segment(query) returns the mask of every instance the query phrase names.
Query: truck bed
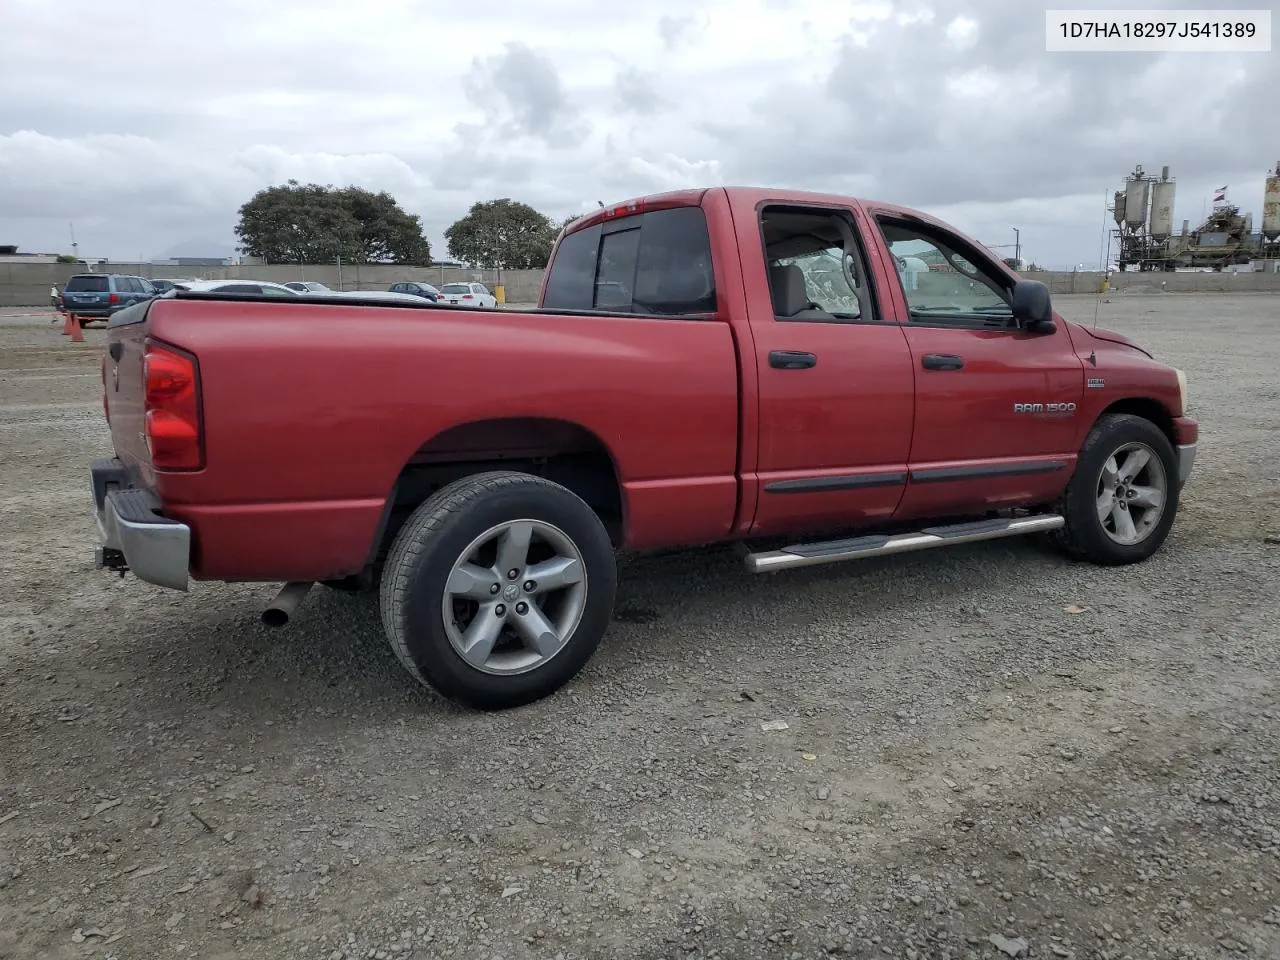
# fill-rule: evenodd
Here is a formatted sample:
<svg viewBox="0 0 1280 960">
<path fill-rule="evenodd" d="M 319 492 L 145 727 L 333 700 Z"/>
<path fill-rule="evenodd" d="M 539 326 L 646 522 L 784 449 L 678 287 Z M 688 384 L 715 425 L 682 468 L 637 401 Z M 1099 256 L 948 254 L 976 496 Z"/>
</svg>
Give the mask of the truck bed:
<svg viewBox="0 0 1280 960">
<path fill-rule="evenodd" d="M 739 408 L 736 352 L 730 327 L 721 322 L 530 311 L 459 309 L 315 298 L 295 302 L 179 292 L 120 315 L 108 335 L 123 344 L 119 389 L 106 391 L 116 449 L 139 482 L 155 488 L 170 516 L 193 527 L 192 575 L 201 578 L 324 580 L 344 576 L 363 568 L 399 478 L 415 465 L 497 456 L 542 455 L 592 442 L 612 452 L 613 467 L 626 495 L 628 546 L 724 538 L 738 509 L 736 467 Z M 136 357 L 145 338 L 183 348 L 199 361 L 205 465 L 190 472 L 152 471 L 139 437 L 142 376 Z M 570 410 L 588 436 L 558 419 Z M 529 438 L 524 451 L 512 436 Z"/>
</svg>

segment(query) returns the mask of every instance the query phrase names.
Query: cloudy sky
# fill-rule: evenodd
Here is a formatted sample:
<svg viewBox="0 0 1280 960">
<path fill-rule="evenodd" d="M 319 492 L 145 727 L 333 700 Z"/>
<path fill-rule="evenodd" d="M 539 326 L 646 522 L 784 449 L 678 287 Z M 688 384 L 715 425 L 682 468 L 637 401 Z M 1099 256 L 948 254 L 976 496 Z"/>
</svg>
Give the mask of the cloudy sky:
<svg viewBox="0 0 1280 960">
<path fill-rule="evenodd" d="M 615 0 L 373 0 L 274 0 L 0 0 L 0 241 L 27 251 L 69 251 L 71 222 L 82 254 L 123 260 L 231 247 L 237 208 L 259 188 L 291 179 L 388 190 L 422 220 L 438 254 L 444 229 L 475 201 L 510 195 L 557 217 L 639 194 L 688 185 L 757 184 L 824 190 L 892 200 L 934 212 L 989 244 L 1011 244 L 1019 226 L 1026 256 L 1054 268 L 1099 263 L 1104 197 L 1137 162 L 1152 171 L 1167 163 L 1179 182 L 1175 218 L 1198 220 L 1216 186 L 1260 220 L 1263 177 L 1280 157 L 1280 130 L 1275 123 L 1280 54 L 1046 54 L 1044 5 L 1020 0 L 652 0 L 638 5 Z M 1158 7 L 1212 7 L 1214 0 L 1162 0 Z M 1277 0 L 1242 0 L 1226 5 L 1276 8 Z M 1064 1 L 1054 7 L 1104 6 Z"/>
</svg>

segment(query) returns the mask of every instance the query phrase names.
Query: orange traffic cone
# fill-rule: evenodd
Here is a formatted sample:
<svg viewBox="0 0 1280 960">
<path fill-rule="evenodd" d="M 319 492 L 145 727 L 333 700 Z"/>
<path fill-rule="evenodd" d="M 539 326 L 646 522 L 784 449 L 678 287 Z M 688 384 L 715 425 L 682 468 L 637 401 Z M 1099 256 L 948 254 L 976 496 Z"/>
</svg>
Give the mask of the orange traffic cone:
<svg viewBox="0 0 1280 960">
<path fill-rule="evenodd" d="M 63 328 L 61 332 L 63 336 L 69 336 L 73 319 L 73 315 L 68 311 L 64 316 Z"/>
<path fill-rule="evenodd" d="M 72 342 L 84 342 L 83 332 L 79 317 L 74 317 L 70 325 L 70 337 Z"/>
</svg>

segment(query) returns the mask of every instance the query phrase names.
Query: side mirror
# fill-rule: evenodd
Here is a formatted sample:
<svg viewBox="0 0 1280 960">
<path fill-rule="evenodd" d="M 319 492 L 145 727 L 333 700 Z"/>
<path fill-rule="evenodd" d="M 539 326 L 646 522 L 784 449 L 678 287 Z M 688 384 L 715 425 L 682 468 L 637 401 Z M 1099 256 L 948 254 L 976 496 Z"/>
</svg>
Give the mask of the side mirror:
<svg viewBox="0 0 1280 960">
<path fill-rule="evenodd" d="M 1019 278 L 1012 289 L 1011 310 L 1016 323 L 1030 332 L 1047 333 L 1053 332 L 1056 328 L 1053 322 L 1053 313 L 1050 294 L 1047 286 L 1039 281 Z"/>
</svg>

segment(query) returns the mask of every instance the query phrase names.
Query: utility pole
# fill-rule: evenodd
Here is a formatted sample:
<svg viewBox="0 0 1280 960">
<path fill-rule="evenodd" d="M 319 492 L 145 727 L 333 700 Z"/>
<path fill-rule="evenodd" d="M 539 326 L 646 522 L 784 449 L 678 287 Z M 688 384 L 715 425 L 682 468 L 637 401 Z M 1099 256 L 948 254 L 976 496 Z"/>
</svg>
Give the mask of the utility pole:
<svg viewBox="0 0 1280 960">
<path fill-rule="evenodd" d="M 1104 251 L 1108 237 L 1108 216 L 1110 209 L 1108 205 L 1109 198 L 1104 190 L 1102 233 L 1100 237 L 1099 271 L 1105 275 L 1107 268 Z"/>
<path fill-rule="evenodd" d="M 1020 250 L 1020 231 L 1018 227 L 1015 226 L 1011 228 L 1015 234 L 1015 263 L 1017 263 L 1020 269 L 1021 265 Z"/>
</svg>

